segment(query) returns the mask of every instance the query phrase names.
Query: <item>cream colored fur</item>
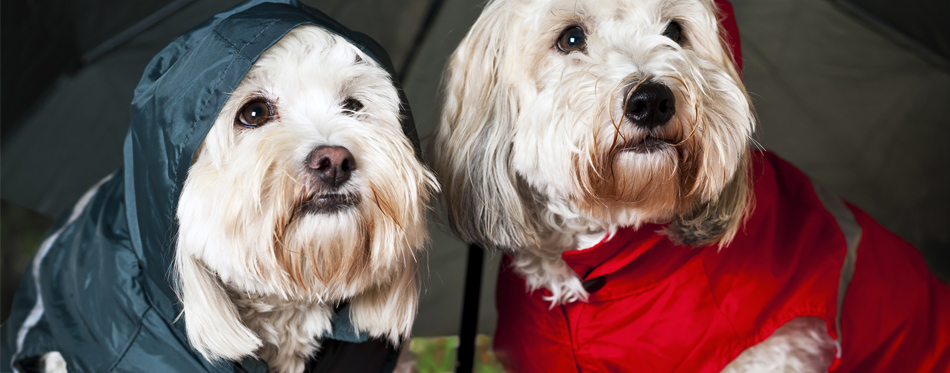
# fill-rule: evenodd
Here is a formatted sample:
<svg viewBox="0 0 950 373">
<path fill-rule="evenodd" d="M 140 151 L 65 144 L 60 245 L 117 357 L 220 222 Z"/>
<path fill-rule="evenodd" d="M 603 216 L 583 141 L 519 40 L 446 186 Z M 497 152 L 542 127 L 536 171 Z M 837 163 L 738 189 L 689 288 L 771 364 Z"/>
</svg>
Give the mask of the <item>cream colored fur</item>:
<svg viewBox="0 0 950 373">
<path fill-rule="evenodd" d="M 736 234 L 752 204 L 747 168 L 755 122 L 751 103 L 721 34 L 716 7 L 712 0 L 491 0 L 449 60 L 441 122 L 429 147 L 433 165 L 444 187 L 443 196 L 451 227 L 462 239 L 513 254 L 513 269 L 526 279 L 528 290 L 549 289 L 551 306 L 588 299 L 588 295 L 576 274 L 560 259 L 563 251 L 587 249 L 621 227 L 638 227 L 646 223 L 669 223 L 665 233 L 674 241 L 695 246 L 726 246 Z M 651 130 L 634 124 L 624 114 L 629 93 L 647 81 L 669 87 L 675 99 L 675 114 L 666 125 Z M 582 29 L 587 42 L 584 50 L 565 50 L 558 45 L 561 34 L 574 27 Z M 651 153 L 628 150 L 649 136 L 666 141 L 664 147 Z M 682 44 L 663 34 L 673 20 L 681 24 Z M 799 334 L 781 335 L 776 338 L 794 340 Z"/>
<path fill-rule="evenodd" d="M 816 317 L 800 317 L 792 320 L 776 330 L 771 336 L 764 341 L 744 351 L 734 360 L 724 368 L 723 373 L 752 373 L 765 372 L 788 373 L 803 373 L 826 372 L 832 363 L 836 349 L 835 342 L 828 334 L 826 321 Z"/>
<path fill-rule="evenodd" d="M 67 363 L 59 352 L 50 352 L 43 355 L 41 362 L 44 372 L 49 373 L 67 373 Z"/>
<path fill-rule="evenodd" d="M 179 234 L 175 264 L 188 339 L 205 358 L 235 360 L 254 355 L 261 356 L 275 372 L 300 372 L 319 347 L 321 335 L 331 327 L 333 308 L 348 300 L 355 328 L 398 345 L 411 331 L 419 294 L 417 255 L 427 241 L 426 212 L 430 195 L 438 190 L 434 177 L 417 158 L 401 127 L 398 92 L 386 71 L 348 41 L 314 26 L 299 26 L 263 54 L 230 97 L 195 156 L 178 205 Z M 351 152 L 358 167 L 340 191 L 359 197 L 359 204 L 337 212 L 301 213 L 305 197 L 313 193 L 315 178 L 305 167 L 310 153 L 319 146 L 343 146 Z M 252 129 L 236 122 L 239 112 L 248 101 L 264 98 L 273 105 L 274 119 Z M 344 107 L 347 98 L 359 101 L 363 106 L 355 112 Z"/>
<path fill-rule="evenodd" d="M 580 249 L 581 236 L 609 234 L 621 226 L 636 226 L 650 222 L 672 222 L 669 233 L 673 239 L 696 245 L 728 243 L 738 229 L 749 201 L 745 176 L 750 137 L 755 122 L 748 96 L 720 37 L 714 5 L 711 1 L 633 0 L 574 1 L 504 0 L 490 2 L 449 61 L 441 123 L 432 142 L 433 164 L 442 179 L 451 226 L 463 239 L 515 253 L 515 266 L 533 288 L 545 287 L 552 292 L 552 304 L 586 299 L 586 291 L 559 258 L 562 251 Z M 617 150 L 642 140 L 649 132 L 629 124 L 623 113 L 627 91 L 647 80 L 667 84 L 675 94 L 677 111 L 671 122 L 655 133 L 677 144 L 653 153 L 622 152 Z M 555 46 L 561 31 L 576 24 L 588 31 L 586 52 L 561 53 Z M 686 40 L 683 46 L 661 35 L 670 19 L 681 22 Z"/>
</svg>

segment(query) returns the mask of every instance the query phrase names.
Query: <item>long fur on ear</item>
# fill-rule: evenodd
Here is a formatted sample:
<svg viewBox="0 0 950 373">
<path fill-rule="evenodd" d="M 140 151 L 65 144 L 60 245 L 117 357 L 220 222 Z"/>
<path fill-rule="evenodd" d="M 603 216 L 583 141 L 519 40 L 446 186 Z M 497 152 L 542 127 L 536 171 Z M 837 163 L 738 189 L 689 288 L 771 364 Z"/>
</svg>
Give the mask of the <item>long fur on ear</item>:
<svg viewBox="0 0 950 373">
<path fill-rule="evenodd" d="M 257 335 L 244 325 L 234 305 L 227 295 L 226 291 L 214 275 L 194 258 L 183 254 L 179 251 L 175 259 L 176 272 L 179 280 L 178 289 L 179 296 L 183 304 L 183 314 L 187 336 L 193 347 L 207 359 L 213 361 L 220 359 L 238 360 L 245 356 L 251 356 L 263 343 Z"/>
<path fill-rule="evenodd" d="M 510 82 L 500 79 L 501 74 L 511 74 L 504 57 L 517 51 L 502 50 L 512 47 L 504 41 L 506 32 L 498 32 L 509 28 L 503 1 L 490 3 L 451 57 L 446 74 L 446 86 L 440 125 L 435 132 L 429 150 L 433 158 L 432 164 L 440 179 L 449 222 L 455 233 L 467 242 L 475 242 L 487 248 L 510 250 L 538 242 L 537 224 L 524 203 L 532 198 L 519 185 L 518 174 L 511 168 L 513 124 L 519 113 L 519 98 Z"/>
</svg>

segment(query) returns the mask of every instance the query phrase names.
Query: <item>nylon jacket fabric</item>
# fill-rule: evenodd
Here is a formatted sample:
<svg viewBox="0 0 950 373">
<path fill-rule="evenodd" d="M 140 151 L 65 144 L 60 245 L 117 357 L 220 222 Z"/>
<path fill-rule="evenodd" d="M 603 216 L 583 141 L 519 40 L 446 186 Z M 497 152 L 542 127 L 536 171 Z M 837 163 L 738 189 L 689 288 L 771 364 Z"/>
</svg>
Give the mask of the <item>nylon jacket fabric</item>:
<svg viewBox="0 0 950 373">
<path fill-rule="evenodd" d="M 718 8 L 719 14 L 720 34 L 728 47 L 734 59 L 736 69 L 741 76 L 743 68 L 743 63 L 741 49 L 741 42 L 739 36 L 739 31 L 732 4 L 727 0 L 715 0 L 714 2 Z"/>
<path fill-rule="evenodd" d="M 838 202 L 860 227 L 854 277 L 846 287 L 843 308 L 838 310 L 839 283 L 850 240 L 805 175 L 786 162 L 769 153 L 756 153 L 752 158 L 755 208 L 730 246 L 697 248 L 678 246 L 659 233 L 663 226 L 646 225 L 637 230 L 622 228 L 613 237 L 590 249 L 565 253 L 561 256 L 581 278 L 591 293 L 588 303 L 579 302 L 551 308 L 542 298 L 546 290 L 525 294 L 526 282 L 503 263 L 495 295 L 499 316 L 494 345 L 496 355 L 511 372 L 718 372 L 745 349 L 759 343 L 792 318 L 808 316 L 821 317 L 827 324 L 827 333 L 841 345 L 832 372 L 947 372 L 950 366 L 950 288 L 930 273 L 918 251 L 880 226 L 855 207 Z M 841 336 L 836 331 L 836 316 L 842 315 Z"/>
<path fill-rule="evenodd" d="M 181 309 L 172 286 L 172 265 L 177 225 L 174 212 L 195 150 L 203 140 L 228 97 L 260 55 L 293 28 L 307 24 L 316 25 L 344 37 L 387 69 L 395 83 L 396 75 L 385 51 L 369 37 L 349 30 L 318 11 L 299 4 L 296 0 L 265 1 L 251 0 L 215 16 L 172 42 L 149 63 L 133 95 L 131 126 L 124 145 L 124 166 L 94 191 L 86 203 L 79 203 L 72 216 L 64 217 L 50 231 L 21 282 L 9 317 L 0 330 L 0 372 L 15 369 L 18 363 L 58 350 L 67 362 L 70 372 L 142 371 L 169 372 L 263 372 L 267 365 L 251 358 L 237 364 L 227 362 L 209 363 L 189 346 L 182 321 L 175 321 Z M 346 342 L 366 342 L 367 336 L 352 329 L 346 308 L 340 309 L 330 339 Z M 405 97 L 400 88 L 404 131 L 420 156 L 417 137 Z"/>
</svg>

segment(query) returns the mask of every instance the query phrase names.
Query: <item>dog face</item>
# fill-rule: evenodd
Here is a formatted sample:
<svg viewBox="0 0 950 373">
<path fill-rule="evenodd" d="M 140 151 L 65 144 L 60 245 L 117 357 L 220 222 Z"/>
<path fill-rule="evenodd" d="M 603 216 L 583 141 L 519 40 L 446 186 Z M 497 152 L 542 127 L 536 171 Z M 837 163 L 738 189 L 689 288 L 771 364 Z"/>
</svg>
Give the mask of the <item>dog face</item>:
<svg viewBox="0 0 950 373">
<path fill-rule="evenodd" d="M 735 231 L 747 204 L 745 166 L 754 119 L 747 95 L 720 35 L 715 5 L 707 0 L 599 0 L 575 1 L 502 0 L 490 2 L 450 60 L 442 122 L 433 143 L 434 163 L 444 182 L 453 228 L 465 239 L 491 247 L 514 248 L 536 245 L 547 230 L 577 231 L 672 221 L 668 232 L 682 243 L 701 244 L 729 238 Z"/>
<path fill-rule="evenodd" d="M 254 296 L 277 296 L 283 299 L 328 303 L 337 302 L 396 282 L 400 302 L 391 309 L 397 334 L 408 333 L 419 292 L 413 279 L 417 268 L 415 255 L 427 239 L 425 217 L 428 199 L 437 188 L 433 175 L 419 161 L 400 124 L 398 92 L 385 69 L 341 37 L 312 25 L 296 28 L 265 52 L 233 92 L 194 157 L 177 209 L 180 228 L 176 266 L 180 275 L 186 328 L 194 346 L 207 355 L 235 358 L 261 344 L 242 324 L 225 291 Z M 388 294 L 375 294 L 377 303 L 386 303 Z"/>
</svg>

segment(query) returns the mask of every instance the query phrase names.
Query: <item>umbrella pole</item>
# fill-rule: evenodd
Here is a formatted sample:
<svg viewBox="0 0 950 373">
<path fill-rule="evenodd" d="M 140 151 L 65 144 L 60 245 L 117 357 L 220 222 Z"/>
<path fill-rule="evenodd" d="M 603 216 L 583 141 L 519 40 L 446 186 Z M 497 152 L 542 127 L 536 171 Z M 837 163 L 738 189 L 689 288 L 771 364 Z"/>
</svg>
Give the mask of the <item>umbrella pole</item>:
<svg viewBox="0 0 950 373">
<path fill-rule="evenodd" d="M 462 309 L 462 318 L 456 364 L 456 373 L 468 373 L 473 371 L 473 364 L 476 346 L 475 345 L 477 330 L 483 262 L 483 250 L 475 244 L 469 244 L 465 285 Z"/>
</svg>

